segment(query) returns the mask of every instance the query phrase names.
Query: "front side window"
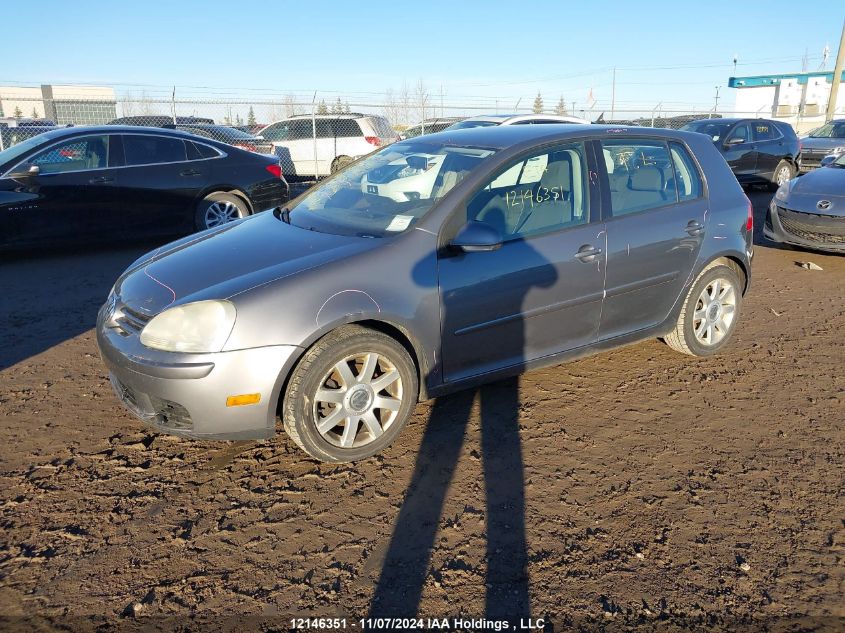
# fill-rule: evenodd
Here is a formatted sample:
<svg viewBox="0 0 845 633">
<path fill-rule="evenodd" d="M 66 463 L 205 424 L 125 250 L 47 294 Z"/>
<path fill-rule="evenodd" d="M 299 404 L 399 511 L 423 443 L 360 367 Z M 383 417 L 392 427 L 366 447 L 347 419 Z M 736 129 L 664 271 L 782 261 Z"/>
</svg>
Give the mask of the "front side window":
<svg viewBox="0 0 845 633">
<path fill-rule="evenodd" d="M 473 196 L 467 206 L 467 220 L 483 221 L 499 230 L 505 241 L 533 236 L 587 223 L 589 219 L 589 200 L 586 175 L 587 167 L 582 143 L 574 143 L 543 150 L 520 160 L 506 168 Z"/>
<path fill-rule="evenodd" d="M 48 174 L 106 168 L 108 164 L 109 148 L 109 137 L 105 135 L 98 135 L 73 138 L 54 146 L 38 154 L 29 161 L 38 166 L 42 174 Z"/>
<path fill-rule="evenodd" d="M 146 135 L 124 135 L 123 141 L 126 166 L 160 164 L 165 163 L 182 162 L 187 159 L 186 148 L 183 140 L 169 137 Z"/>
<path fill-rule="evenodd" d="M 471 172 L 479 167 L 495 150 L 484 148 L 453 146 L 427 142 L 423 138 L 395 143 L 349 166 L 330 179 L 312 189 L 290 210 L 289 219 L 292 225 L 320 232 L 371 238 L 377 238 L 395 235 L 411 228 L 443 197 Z"/>
<path fill-rule="evenodd" d="M 261 131 L 260 134 L 264 139 L 271 142 L 276 141 L 282 141 L 288 139 L 289 125 L 287 122 L 279 122 L 270 125 Z"/>
<path fill-rule="evenodd" d="M 617 217 L 667 205 L 677 201 L 674 167 L 666 144 L 660 141 L 619 139 L 610 141 L 602 141 L 604 160 L 608 175 L 611 197 L 612 216 Z"/>
<path fill-rule="evenodd" d="M 752 138 L 751 134 L 750 127 L 747 123 L 743 123 L 736 126 L 731 132 L 727 140 L 728 143 L 736 143 L 738 144 L 751 142 Z"/>
</svg>

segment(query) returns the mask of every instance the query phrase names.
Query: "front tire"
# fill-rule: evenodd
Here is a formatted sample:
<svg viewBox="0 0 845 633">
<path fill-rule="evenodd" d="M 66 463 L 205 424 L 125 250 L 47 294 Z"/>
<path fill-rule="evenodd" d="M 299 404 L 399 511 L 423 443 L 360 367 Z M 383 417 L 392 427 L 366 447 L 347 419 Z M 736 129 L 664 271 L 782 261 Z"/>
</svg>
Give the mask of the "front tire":
<svg viewBox="0 0 845 633">
<path fill-rule="evenodd" d="M 199 231 L 225 224 L 250 215 L 250 209 L 246 202 L 238 196 L 230 193 L 212 193 L 205 197 L 197 206 L 195 217 L 195 225 Z"/>
<path fill-rule="evenodd" d="M 285 430 L 298 446 L 317 460 L 328 462 L 352 462 L 375 455 L 391 444 L 406 425 L 417 403 L 418 381 L 415 366 L 406 349 L 394 339 L 382 333 L 351 324 L 327 335 L 306 352 L 293 371 L 284 397 L 282 419 Z"/>
<path fill-rule="evenodd" d="M 675 327 L 663 340 L 672 348 L 678 352 L 701 357 L 716 354 L 728 343 L 734 331 L 742 306 L 742 284 L 736 269 L 722 261 L 716 260 L 705 267 L 691 287 L 686 297 Z"/>
</svg>

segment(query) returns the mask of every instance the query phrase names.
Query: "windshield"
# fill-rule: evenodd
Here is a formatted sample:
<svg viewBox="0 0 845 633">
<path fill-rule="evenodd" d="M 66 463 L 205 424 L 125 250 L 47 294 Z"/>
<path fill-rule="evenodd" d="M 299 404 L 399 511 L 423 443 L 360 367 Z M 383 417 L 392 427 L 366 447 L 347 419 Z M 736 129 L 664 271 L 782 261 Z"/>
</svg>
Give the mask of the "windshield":
<svg viewBox="0 0 845 633">
<path fill-rule="evenodd" d="M 289 220 L 292 225 L 320 232 L 361 237 L 378 238 L 398 234 L 410 228 L 432 208 L 436 202 L 496 151 L 491 149 L 452 146 L 415 140 L 396 143 L 353 164 L 304 195 L 295 206 L 290 209 Z"/>
<path fill-rule="evenodd" d="M 811 132 L 809 136 L 812 138 L 845 138 L 845 122 L 830 122 Z"/>
<path fill-rule="evenodd" d="M 460 121 L 449 126 L 446 130 L 452 130 L 473 128 L 478 127 L 495 126 L 500 124 L 501 122 L 485 120 L 479 120 L 467 119 L 469 120 Z"/>
<path fill-rule="evenodd" d="M 725 136 L 734 123 L 715 120 L 698 120 L 686 124 L 679 129 L 700 133 L 710 136 L 714 142 L 718 141 Z"/>
<path fill-rule="evenodd" d="M 845 168 L 845 154 L 842 154 L 831 163 L 830 162 L 830 166 L 838 167 L 841 168 Z"/>
<path fill-rule="evenodd" d="M 0 166 L 11 162 L 16 161 L 29 151 L 43 143 L 51 137 L 44 135 L 38 135 L 29 138 L 8 148 L 0 153 Z"/>
</svg>

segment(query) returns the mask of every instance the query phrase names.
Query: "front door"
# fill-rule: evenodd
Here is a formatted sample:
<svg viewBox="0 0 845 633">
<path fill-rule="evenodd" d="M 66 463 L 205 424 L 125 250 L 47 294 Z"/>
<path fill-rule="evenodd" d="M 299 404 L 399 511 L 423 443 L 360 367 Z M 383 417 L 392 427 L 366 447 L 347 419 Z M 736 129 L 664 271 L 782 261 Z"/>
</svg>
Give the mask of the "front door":
<svg viewBox="0 0 845 633">
<path fill-rule="evenodd" d="M 604 302 L 598 339 L 609 339 L 659 324 L 666 319 L 686 284 L 698 255 L 706 228 L 707 201 L 699 171 L 686 147 L 675 142 L 640 139 L 602 141 L 602 152 L 610 158 L 600 167 L 608 172 L 609 180 L 617 179 L 618 185 L 610 188 L 610 210 L 606 209 L 607 253 L 607 271 Z"/>
<path fill-rule="evenodd" d="M 725 139 L 723 155 L 734 173 L 740 181 L 746 181 L 754 179 L 757 165 L 757 150 L 750 126 L 746 121 L 736 125 L 728 134 Z"/>
<path fill-rule="evenodd" d="M 101 134 L 75 137 L 58 143 L 25 160 L 39 167 L 39 175 L 20 181 L 21 189 L 32 196 L 32 200 L 16 213 L 16 241 L 22 243 L 43 243 L 57 241 L 68 243 L 102 239 L 107 240 L 120 236 L 121 212 L 118 193 L 118 170 L 113 168 L 111 136 Z"/>
<path fill-rule="evenodd" d="M 442 312 L 442 359 L 445 381 L 449 382 L 508 367 L 519 367 L 528 361 L 589 344 L 595 340 L 601 312 L 604 275 L 604 236 L 598 216 L 598 188 L 590 184 L 587 154 L 584 143 L 568 143 L 531 153 L 502 169 L 459 210 L 463 217 L 447 225 L 461 227 L 465 221 L 480 221 L 498 229 L 504 241 L 498 250 L 466 253 L 445 247 L 438 259 Z"/>
</svg>

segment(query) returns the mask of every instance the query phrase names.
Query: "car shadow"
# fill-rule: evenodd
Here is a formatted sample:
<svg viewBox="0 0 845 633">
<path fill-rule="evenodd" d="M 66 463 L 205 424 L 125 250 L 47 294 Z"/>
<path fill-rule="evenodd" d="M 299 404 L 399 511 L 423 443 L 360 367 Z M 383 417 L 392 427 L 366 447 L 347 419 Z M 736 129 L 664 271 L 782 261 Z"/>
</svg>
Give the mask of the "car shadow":
<svg viewBox="0 0 845 633">
<path fill-rule="evenodd" d="M 0 259 L 0 293 L 3 308 L 0 312 L 0 331 L 3 335 L 3 343 L 0 347 L 0 370 L 6 369 L 93 328 L 98 310 L 105 300 L 112 285 L 120 274 L 135 260 L 150 249 L 151 244 L 119 248 L 96 250 L 68 249 L 9 254 Z"/>
<path fill-rule="evenodd" d="M 435 400 L 417 456 L 411 481 L 395 523 L 370 606 L 369 618 L 416 617 L 429 574 L 437 577 L 438 571 L 429 569 L 447 494 L 462 454 L 474 401 L 480 400 L 480 438 L 486 509 L 485 618 L 514 621 L 530 617 L 523 456 L 519 430 L 520 411 L 519 378 L 509 378 Z M 516 281 L 508 276 L 492 274 L 480 283 L 487 286 L 482 292 L 496 293 L 497 288 L 507 287 L 509 291 L 497 295 L 498 313 L 518 316 L 488 328 L 493 331 L 463 346 L 464 358 L 451 358 L 445 341 L 440 363 L 447 376 L 462 360 L 470 364 L 476 361 L 474 354 L 484 354 L 482 341 L 495 341 L 498 357 L 518 359 L 512 368 L 516 372 L 524 369 L 525 327 L 522 315 L 525 296 L 532 288 L 552 286 L 558 278 L 557 270 L 522 239 L 505 243 L 510 261 L 519 261 L 524 269 L 533 270 L 533 282 L 513 291 Z M 447 340 L 451 323 L 450 310 L 466 310 L 441 289 L 443 339 Z M 460 255 L 466 257 L 483 258 L 492 254 L 483 252 Z M 423 274 L 415 275 L 415 281 L 422 284 Z"/>
</svg>

